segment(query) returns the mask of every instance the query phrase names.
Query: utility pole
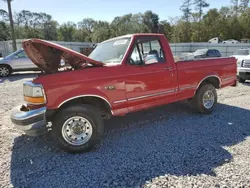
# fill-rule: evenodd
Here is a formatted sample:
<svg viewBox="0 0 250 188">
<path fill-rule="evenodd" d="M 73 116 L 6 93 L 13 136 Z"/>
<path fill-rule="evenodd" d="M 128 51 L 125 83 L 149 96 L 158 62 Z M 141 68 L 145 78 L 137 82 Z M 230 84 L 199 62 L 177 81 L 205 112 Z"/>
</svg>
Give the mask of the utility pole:
<svg viewBox="0 0 250 188">
<path fill-rule="evenodd" d="M 4 0 L 6 3 L 7 1 L 8 9 L 10 23 L 10 27 L 11 33 L 12 43 L 13 51 L 16 51 L 17 50 L 16 41 L 15 33 L 14 28 L 14 24 L 12 15 L 11 0 Z"/>
</svg>

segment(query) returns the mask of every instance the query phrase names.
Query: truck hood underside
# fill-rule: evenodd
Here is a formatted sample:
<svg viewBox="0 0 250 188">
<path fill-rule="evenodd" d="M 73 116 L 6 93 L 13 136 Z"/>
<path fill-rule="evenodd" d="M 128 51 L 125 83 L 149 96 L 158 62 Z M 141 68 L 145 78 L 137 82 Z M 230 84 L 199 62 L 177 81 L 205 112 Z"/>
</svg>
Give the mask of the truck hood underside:
<svg viewBox="0 0 250 188">
<path fill-rule="evenodd" d="M 75 69 L 79 69 L 87 65 L 88 64 L 90 64 L 94 66 L 101 66 L 105 65 L 101 62 L 91 59 L 84 55 L 70 49 L 54 43 L 38 39 L 29 39 L 22 42 L 22 44 L 23 48 L 27 55 L 35 65 L 36 65 L 41 69 L 47 73 L 52 73 L 57 72 L 60 66 L 61 59 L 64 59 L 65 63 L 69 65 L 75 70 Z"/>
</svg>

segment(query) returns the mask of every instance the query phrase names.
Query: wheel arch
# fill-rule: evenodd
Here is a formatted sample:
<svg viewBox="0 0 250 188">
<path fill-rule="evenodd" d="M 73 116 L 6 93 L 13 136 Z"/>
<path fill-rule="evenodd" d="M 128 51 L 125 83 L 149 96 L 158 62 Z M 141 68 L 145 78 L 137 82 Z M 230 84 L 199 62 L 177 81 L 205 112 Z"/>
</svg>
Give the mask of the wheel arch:
<svg viewBox="0 0 250 188">
<path fill-rule="evenodd" d="M 11 66 L 11 65 L 5 63 L 1 63 L 0 66 L 0 67 L 3 66 L 7 66 L 10 70 L 11 72 L 13 69 Z"/>
<path fill-rule="evenodd" d="M 80 95 L 69 98 L 65 100 L 58 105 L 57 111 L 61 111 L 59 110 L 61 109 L 74 104 L 86 104 L 93 105 L 97 107 L 101 110 L 102 114 L 107 117 L 110 118 L 110 117 L 113 113 L 112 111 L 112 107 L 109 101 L 105 98 L 99 95 L 94 95 L 88 94 L 90 95 Z"/>
<path fill-rule="evenodd" d="M 222 82 L 219 76 L 215 75 L 210 75 L 205 77 L 199 82 L 199 84 L 197 86 L 196 91 L 203 85 L 206 83 L 212 84 L 216 89 L 217 89 L 221 88 L 221 84 Z"/>
</svg>

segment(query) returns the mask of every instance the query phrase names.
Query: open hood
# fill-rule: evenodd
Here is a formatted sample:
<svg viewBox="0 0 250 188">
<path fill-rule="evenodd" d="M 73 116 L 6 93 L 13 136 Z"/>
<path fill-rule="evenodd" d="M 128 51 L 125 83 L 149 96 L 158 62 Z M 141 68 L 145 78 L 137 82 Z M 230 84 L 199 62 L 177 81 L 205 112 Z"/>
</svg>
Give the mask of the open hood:
<svg viewBox="0 0 250 188">
<path fill-rule="evenodd" d="M 29 39 L 22 42 L 22 44 L 23 48 L 27 55 L 35 65 L 36 65 L 41 69 L 47 73 L 52 73 L 57 72 L 62 58 L 65 62 L 65 64 L 69 64 L 74 69 L 79 69 L 82 67 L 86 66 L 87 64 L 91 64 L 94 66 L 101 66 L 105 65 L 101 62 L 93 60 L 82 54 L 77 52 L 70 49 L 54 43 L 39 39 Z"/>
</svg>

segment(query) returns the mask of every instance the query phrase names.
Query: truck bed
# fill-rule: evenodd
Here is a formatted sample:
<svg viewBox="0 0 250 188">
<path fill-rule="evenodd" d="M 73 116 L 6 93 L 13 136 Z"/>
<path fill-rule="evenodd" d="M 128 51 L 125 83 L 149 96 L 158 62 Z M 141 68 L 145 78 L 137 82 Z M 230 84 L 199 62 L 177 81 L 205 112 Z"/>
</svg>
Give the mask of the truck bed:
<svg viewBox="0 0 250 188">
<path fill-rule="evenodd" d="M 230 86 L 235 84 L 237 66 L 236 63 L 235 58 L 211 58 L 209 59 L 205 59 L 186 61 L 181 61 L 174 63 L 176 64 L 178 84 L 179 91 L 179 95 L 184 97 L 184 91 L 185 93 L 185 98 L 187 94 L 187 91 L 191 98 L 192 97 L 194 93 L 199 86 L 199 85 L 205 78 L 213 76 L 217 78 L 218 83 L 219 87 L 224 88 L 222 87 Z"/>
</svg>

